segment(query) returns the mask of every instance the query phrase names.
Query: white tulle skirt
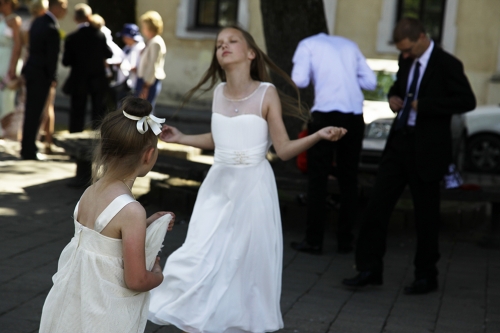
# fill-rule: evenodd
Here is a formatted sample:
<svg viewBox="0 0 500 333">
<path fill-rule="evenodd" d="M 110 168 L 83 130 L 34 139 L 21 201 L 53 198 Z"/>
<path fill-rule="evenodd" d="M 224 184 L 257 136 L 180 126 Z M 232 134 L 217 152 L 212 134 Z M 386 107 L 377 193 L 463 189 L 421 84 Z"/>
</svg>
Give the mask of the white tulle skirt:
<svg viewBox="0 0 500 333">
<path fill-rule="evenodd" d="M 200 189 L 191 219 L 185 244 L 169 257 L 164 268 L 164 281 L 160 286 L 152 291 L 148 320 L 161 325 L 172 324 L 187 332 L 194 333 L 273 332 L 283 327 L 280 304 L 282 265 L 282 230 L 276 184 L 272 169 L 266 159 L 257 164 L 249 166 L 239 165 L 214 164 L 207 176 Z"/>
</svg>

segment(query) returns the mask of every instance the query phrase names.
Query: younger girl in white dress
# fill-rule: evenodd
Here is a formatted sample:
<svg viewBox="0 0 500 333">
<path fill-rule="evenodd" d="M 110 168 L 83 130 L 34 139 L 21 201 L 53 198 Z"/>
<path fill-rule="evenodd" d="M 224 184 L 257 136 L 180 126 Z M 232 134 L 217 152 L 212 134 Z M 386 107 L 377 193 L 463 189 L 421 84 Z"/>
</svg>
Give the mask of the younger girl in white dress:
<svg viewBox="0 0 500 333">
<path fill-rule="evenodd" d="M 47 297 L 43 309 L 39 333 L 98 332 L 115 333 L 134 332 L 144 332 L 149 302 L 149 291 L 162 283 L 163 277 L 157 254 L 160 249 L 167 230 L 173 227 L 173 214 L 166 212 L 158 212 L 147 218 L 145 210 L 134 198 L 131 191 L 135 178 L 145 176 L 152 168 L 157 158 L 157 134 L 161 131 L 159 123 L 164 121 L 149 115 L 152 109 L 150 102 L 137 98 L 132 98 L 124 102 L 123 109 L 111 113 L 104 119 L 100 129 L 100 139 L 94 155 L 93 185 L 87 188 L 74 210 L 75 235 L 60 255 L 57 272 L 53 277 L 54 284 Z"/>
<path fill-rule="evenodd" d="M 283 123 L 280 98 L 276 89 L 269 81 L 266 65 L 277 72 L 293 85 L 289 77 L 275 65 L 258 47 L 249 33 L 237 28 L 225 28 L 218 35 L 210 68 L 200 82 L 187 96 L 191 95 L 210 79 L 210 90 L 218 79 L 223 82 L 214 90 L 212 122 L 212 132 L 199 135 L 186 135 L 173 127 L 165 125 L 159 139 L 206 149 L 215 149 L 214 163 L 200 188 L 184 245 L 168 258 L 163 273 L 165 277 L 161 285 L 152 292 L 149 320 L 159 325 L 172 324 L 187 332 L 199 333 L 271 332 L 283 327 L 280 305 L 282 262 L 282 237 L 280 213 L 275 178 L 265 155 L 272 143 L 280 159 L 288 160 L 323 139 L 333 141 L 340 139 L 345 133 L 345 129 L 328 127 L 299 140 L 290 140 Z M 288 112 L 292 105 L 285 102 Z M 299 112 L 297 105 L 291 108 Z"/>
</svg>

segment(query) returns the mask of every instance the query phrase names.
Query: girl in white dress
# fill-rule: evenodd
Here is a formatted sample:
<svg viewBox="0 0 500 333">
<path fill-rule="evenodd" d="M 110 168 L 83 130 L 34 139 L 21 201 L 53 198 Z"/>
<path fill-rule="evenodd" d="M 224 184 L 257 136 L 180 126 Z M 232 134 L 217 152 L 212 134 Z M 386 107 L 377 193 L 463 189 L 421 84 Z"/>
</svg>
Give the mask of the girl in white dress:
<svg viewBox="0 0 500 333">
<path fill-rule="evenodd" d="M 145 176 L 152 168 L 157 158 L 157 135 L 161 132 L 160 124 L 163 120 L 150 115 L 152 107 L 149 102 L 138 98 L 132 98 L 124 102 L 123 109 L 109 114 L 103 121 L 100 130 L 100 139 L 94 155 L 93 185 L 88 187 L 77 204 L 74 213 L 75 234 L 60 256 L 57 273 L 53 277 L 54 284 L 47 297 L 43 309 L 39 333 L 97 332 L 116 333 L 132 332 L 137 333 L 144 332 L 149 302 L 149 291 L 162 283 L 163 277 L 157 254 L 160 249 L 167 230 L 172 228 L 174 217 L 170 212 L 158 212 L 147 218 L 145 210 L 133 197 L 131 189 L 136 178 Z"/>
<path fill-rule="evenodd" d="M 186 135 L 173 127 L 165 125 L 159 139 L 206 149 L 215 149 L 214 163 L 199 190 L 185 243 L 167 259 L 163 272 L 165 278 L 160 286 L 152 291 L 149 320 L 159 325 L 172 324 L 187 332 L 198 333 L 272 332 L 283 327 L 280 305 L 282 262 L 282 230 L 276 184 L 271 167 L 265 156 L 272 143 L 280 159 L 290 159 L 322 139 L 334 141 L 345 135 L 345 129 L 328 127 L 299 140 L 290 140 L 283 123 L 281 105 L 277 89 L 269 81 L 266 65 L 275 70 L 293 85 L 289 77 L 282 71 L 261 51 L 248 33 L 238 28 L 225 28 L 218 35 L 211 65 L 199 84 L 188 93 L 189 97 L 205 83 L 211 79 L 210 90 L 219 78 L 221 82 L 214 90 L 212 122 L 212 132 L 199 135 Z M 297 102 L 293 111 L 298 112 Z M 284 102 L 288 110 L 291 105 Z"/>
</svg>

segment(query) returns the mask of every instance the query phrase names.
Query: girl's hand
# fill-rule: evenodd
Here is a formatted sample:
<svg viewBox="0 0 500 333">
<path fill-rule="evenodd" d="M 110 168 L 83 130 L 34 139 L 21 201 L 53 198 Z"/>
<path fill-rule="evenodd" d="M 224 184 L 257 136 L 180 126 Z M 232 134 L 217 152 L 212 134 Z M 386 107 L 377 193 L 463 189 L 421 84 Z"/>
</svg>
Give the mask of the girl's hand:
<svg viewBox="0 0 500 333">
<path fill-rule="evenodd" d="M 151 271 L 152 272 L 156 274 L 162 274 L 162 266 L 161 268 L 159 261 L 160 263 L 160 258 L 161 257 L 157 256 L 153 267 Z"/>
<path fill-rule="evenodd" d="M 146 99 L 147 99 L 149 91 L 149 87 L 143 87 L 139 95 L 139 98 Z"/>
<path fill-rule="evenodd" d="M 171 126 L 165 125 L 163 125 L 162 130 L 162 131 L 159 136 L 159 138 L 163 141 L 170 143 L 178 143 L 183 134 L 184 133 L 180 132 L 177 128 Z"/>
<path fill-rule="evenodd" d="M 347 130 L 343 128 L 339 127 L 334 127 L 330 126 L 321 129 L 317 132 L 321 139 L 331 141 L 337 141 L 343 137 L 347 132 Z"/>
<path fill-rule="evenodd" d="M 146 219 L 146 222 L 147 226 L 148 226 L 155 221 L 161 217 L 167 214 L 173 215 L 172 216 L 172 220 L 169 225 L 169 229 L 167 230 L 171 230 L 173 226 L 173 222 L 171 222 L 175 220 L 175 215 L 171 212 L 160 211 L 152 215 Z"/>
<path fill-rule="evenodd" d="M 166 212 L 172 216 L 172 218 L 169 224 L 167 231 L 171 231 L 173 229 L 175 222 L 175 214 L 172 212 Z"/>
<path fill-rule="evenodd" d="M 17 77 L 16 74 L 16 69 L 14 68 L 10 68 L 8 72 L 8 75 L 11 80 L 15 79 Z"/>
</svg>

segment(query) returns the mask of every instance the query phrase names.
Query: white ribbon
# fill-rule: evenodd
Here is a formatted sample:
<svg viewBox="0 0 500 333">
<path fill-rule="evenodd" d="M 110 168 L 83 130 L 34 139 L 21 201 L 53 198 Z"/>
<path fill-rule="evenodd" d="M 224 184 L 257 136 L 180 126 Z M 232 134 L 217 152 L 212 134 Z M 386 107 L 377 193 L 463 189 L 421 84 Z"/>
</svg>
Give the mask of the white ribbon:
<svg viewBox="0 0 500 333">
<path fill-rule="evenodd" d="M 144 134 L 151 126 L 151 130 L 156 134 L 154 135 L 159 135 L 161 132 L 161 123 L 162 123 L 166 122 L 164 118 L 159 118 L 152 115 L 141 117 L 131 115 L 123 111 L 124 116 L 132 120 L 137 120 L 137 129 L 140 134 Z"/>
</svg>

